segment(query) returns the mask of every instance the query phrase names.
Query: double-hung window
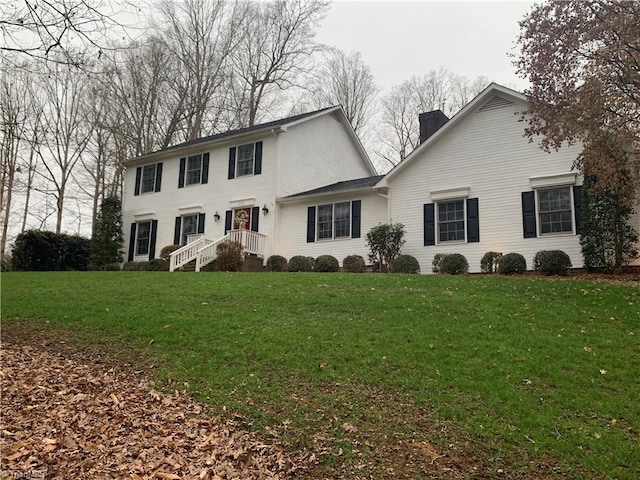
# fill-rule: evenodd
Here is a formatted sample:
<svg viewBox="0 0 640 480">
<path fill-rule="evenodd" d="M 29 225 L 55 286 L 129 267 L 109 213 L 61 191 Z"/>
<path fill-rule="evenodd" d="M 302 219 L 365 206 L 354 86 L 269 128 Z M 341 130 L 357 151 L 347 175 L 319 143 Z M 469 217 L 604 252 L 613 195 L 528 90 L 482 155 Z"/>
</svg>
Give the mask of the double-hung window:
<svg viewBox="0 0 640 480">
<path fill-rule="evenodd" d="M 182 216 L 181 245 L 187 245 L 187 236 L 196 234 L 198 231 L 198 214 L 194 214 L 192 215 L 188 215 Z"/>
<path fill-rule="evenodd" d="M 157 192 L 160 192 L 161 188 L 162 174 L 162 169 L 163 163 L 160 162 L 152 164 L 137 167 L 135 175 L 134 195 L 136 196 L 142 194 Z"/>
<path fill-rule="evenodd" d="M 185 184 L 187 185 L 200 184 L 202 177 L 202 155 L 198 154 L 187 157 L 186 172 L 186 179 Z"/>
<path fill-rule="evenodd" d="M 438 216 L 438 236 L 439 242 L 458 241 L 465 241 L 465 219 L 464 200 L 456 200 L 454 201 L 440 202 L 437 204 Z"/>
<path fill-rule="evenodd" d="M 318 240 L 350 237 L 351 233 L 350 229 L 351 225 L 351 202 L 342 202 L 340 203 L 321 205 L 318 206 L 318 217 L 317 224 Z"/>
<path fill-rule="evenodd" d="M 146 221 L 142 222 L 138 222 L 136 230 L 136 242 L 135 255 L 148 255 L 151 236 L 151 221 Z"/>
<path fill-rule="evenodd" d="M 561 187 L 538 190 L 537 194 L 538 200 L 539 223 L 540 233 L 542 235 L 562 233 L 573 233 L 572 216 L 571 191 L 569 187 Z"/>
<path fill-rule="evenodd" d="M 254 175 L 254 162 L 255 144 L 253 143 L 238 146 L 237 155 L 237 171 L 236 176 Z"/>
<path fill-rule="evenodd" d="M 147 165 L 143 167 L 142 174 L 141 193 L 155 192 L 156 182 L 156 178 L 157 164 L 153 164 L 151 165 Z"/>
</svg>

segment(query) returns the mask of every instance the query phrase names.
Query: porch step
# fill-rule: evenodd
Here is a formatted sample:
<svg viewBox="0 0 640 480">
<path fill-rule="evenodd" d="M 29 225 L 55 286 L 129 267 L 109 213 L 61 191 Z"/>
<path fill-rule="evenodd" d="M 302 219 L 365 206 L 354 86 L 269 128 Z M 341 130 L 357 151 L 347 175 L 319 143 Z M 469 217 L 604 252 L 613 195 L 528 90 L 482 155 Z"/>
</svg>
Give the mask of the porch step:
<svg viewBox="0 0 640 480">
<path fill-rule="evenodd" d="M 195 272 L 196 262 L 196 260 L 192 260 L 178 269 L 178 271 L 187 272 Z"/>
</svg>

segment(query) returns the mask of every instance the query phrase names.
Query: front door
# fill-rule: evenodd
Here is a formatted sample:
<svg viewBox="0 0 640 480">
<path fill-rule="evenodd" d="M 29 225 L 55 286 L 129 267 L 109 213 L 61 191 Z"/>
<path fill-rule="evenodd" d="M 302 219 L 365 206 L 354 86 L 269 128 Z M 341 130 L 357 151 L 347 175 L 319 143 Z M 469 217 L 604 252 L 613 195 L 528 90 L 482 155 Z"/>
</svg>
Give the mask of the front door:
<svg viewBox="0 0 640 480">
<path fill-rule="evenodd" d="M 251 221 L 252 208 L 242 208 L 233 210 L 233 230 L 240 230 L 249 229 L 252 224 Z"/>
</svg>

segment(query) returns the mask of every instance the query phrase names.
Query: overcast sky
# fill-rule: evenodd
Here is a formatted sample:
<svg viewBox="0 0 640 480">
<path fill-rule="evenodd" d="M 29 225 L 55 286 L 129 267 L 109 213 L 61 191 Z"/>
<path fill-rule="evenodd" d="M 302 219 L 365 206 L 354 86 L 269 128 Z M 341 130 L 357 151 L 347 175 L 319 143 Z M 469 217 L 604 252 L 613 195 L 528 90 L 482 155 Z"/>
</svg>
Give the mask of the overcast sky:
<svg viewBox="0 0 640 480">
<path fill-rule="evenodd" d="M 386 1 L 340 1 L 333 1 L 331 8 L 318 33 L 317 40 L 348 52 L 355 50 L 362 52 L 363 59 L 371 68 L 378 84 L 386 94 L 392 86 L 397 85 L 415 75 L 420 75 L 443 67 L 454 73 L 467 76 L 471 80 L 479 76 L 486 76 L 492 81 L 517 90 L 523 90 L 528 84 L 518 77 L 508 55 L 516 52 L 514 47 L 519 28 L 518 23 L 531 9 L 534 2 L 526 1 L 410 1 L 406 2 Z"/>
</svg>

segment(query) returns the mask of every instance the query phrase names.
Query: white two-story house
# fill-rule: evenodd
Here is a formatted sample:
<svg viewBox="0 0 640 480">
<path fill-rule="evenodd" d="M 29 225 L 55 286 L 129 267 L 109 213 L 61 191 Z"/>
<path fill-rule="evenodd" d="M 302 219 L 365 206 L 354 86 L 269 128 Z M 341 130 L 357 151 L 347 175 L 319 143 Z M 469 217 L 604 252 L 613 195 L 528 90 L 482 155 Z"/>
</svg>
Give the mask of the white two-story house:
<svg viewBox="0 0 640 480">
<path fill-rule="evenodd" d="M 172 268 L 176 268 L 199 257 L 198 267 L 213 259 L 217 242 L 229 236 L 243 243 L 247 252 L 264 258 L 281 251 L 280 246 L 296 244 L 299 236 L 304 241 L 307 228 L 306 217 L 289 229 L 282 229 L 282 223 L 290 224 L 278 199 L 346 179 L 369 177 L 377 173 L 340 107 L 326 109 L 202 138 L 132 159 L 127 162 L 123 203 L 123 218 L 128 261 L 143 261 L 158 257 L 161 247 L 176 244 L 185 246 L 172 259 Z M 330 209 L 325 205 L 318 207 L 318 217 L 332 222 L 349 222 L 348 232 L 343 228 L 328 234 L 319 232 L 318 239 L 326 241 L 350 239 L 361 232 L 358 217 L 370 215 L 357 203 L 334 202 Z"/>
</svg>

